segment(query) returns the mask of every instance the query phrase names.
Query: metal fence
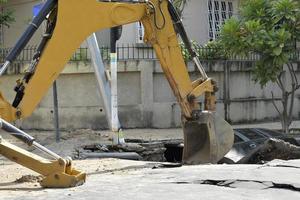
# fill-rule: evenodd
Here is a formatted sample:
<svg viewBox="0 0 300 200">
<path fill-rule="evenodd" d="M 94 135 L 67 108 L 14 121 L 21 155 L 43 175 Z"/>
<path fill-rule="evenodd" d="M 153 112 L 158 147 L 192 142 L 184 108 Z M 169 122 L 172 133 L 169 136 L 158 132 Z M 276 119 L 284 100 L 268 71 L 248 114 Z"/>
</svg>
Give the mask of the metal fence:
<svg viewBox="0 0 300 200">
<path fill-rule="evenodd" d="M 127 44 L 129 45 L 122 45 L 117 47 L 118 59 L 121 60 L 153 60 L 157 59 L 155 52 L 151 46 L 147 45 L 131 45 Z M 16 62 L 30 62 L 32 58 L 36 51 L 37 47 L 35 46 L 27 46 L 26 49 L 25 47 L 15 61 Z M 70 60 L 71 62 L 82 61 L 90 61 L 90 58 L 91 59 L 89 50 L 90 49 L 81 47 L 77 49 L 75 53 L 72 56 Z M 102 46 L 104 47 L 100 47 L 101 54 L 104 61 L 108 61 L 110 57 L 110 48 L 106 46 Z M 10 52 L 11 48 L 0 48 L 0 63 L 2 63 L 9 52 Z"/>
<path fill-rule="evenodd" d="M 118 60 L 153 60 L 157 59 L 155 52 L 151 45 L 143 45 L 129 44 L 127 45 L 122 45 L 117 47 Z M 223 57 L 219 49 L 203 47 L 200 47 L 197 51 L 201 60 L 209 61 L 210 60 L 217 60 L 240 61 L 256 61 L 261 57 L 257 54 L 251 53 L 246 56 L 227 55 L 226 58 Z M 19 63 L 26 63 L 30 62 L 37 48 L 36 46 L 27 46 L 20 54 L 15 61 Z M 88 48 L 79 47 L 70 59 L 71 62 L 86 61 L 90 61 L 90 54 Z M 110 48 L 105 46 L 100 48 L 101 53 L 104 61 L 108 61 L 110 57 Z M 12 48 L 0 48 L 0 63 L 3 63 L 4 60 Z M 294 54 L 290 55 L 290 60 L 297 62 L 300 62 L 300 49 L 298 49 Z"/>
</svg>

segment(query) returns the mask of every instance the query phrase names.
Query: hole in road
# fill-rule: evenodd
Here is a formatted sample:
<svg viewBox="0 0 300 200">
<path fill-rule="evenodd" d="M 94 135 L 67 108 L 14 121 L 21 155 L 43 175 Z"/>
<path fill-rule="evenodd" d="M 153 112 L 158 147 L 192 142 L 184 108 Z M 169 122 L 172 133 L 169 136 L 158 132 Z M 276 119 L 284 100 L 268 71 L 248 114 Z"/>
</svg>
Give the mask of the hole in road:
<svg viewBox="0 0 300 200">
<path fill-rule="evenodd" d="M 182 159 L 183 149 L 183 141 L 181 140 L 154 141 L 132 140 L 126 140 L 127 145 L 123 146 L 101 145 L 102 144 L 87 145 L 82 147 L 81 151 L 79 151 L 79 155 L 75 157 L 81 159 L 80 152 L 88 153 L 90 152 L 95 153 L 114 153 L 131 152 L 135 152 L 145 161 L 164 162 L 181 163 Z"/>
<path fill-rule="evenodd" d="M 166 149 L 164 153 L 164 156 L 167 162 L 171 162 L 180 163 L 182 160 L 183 148 L 183 144 L 165 144 L 165 147 Z"/>
</svg>

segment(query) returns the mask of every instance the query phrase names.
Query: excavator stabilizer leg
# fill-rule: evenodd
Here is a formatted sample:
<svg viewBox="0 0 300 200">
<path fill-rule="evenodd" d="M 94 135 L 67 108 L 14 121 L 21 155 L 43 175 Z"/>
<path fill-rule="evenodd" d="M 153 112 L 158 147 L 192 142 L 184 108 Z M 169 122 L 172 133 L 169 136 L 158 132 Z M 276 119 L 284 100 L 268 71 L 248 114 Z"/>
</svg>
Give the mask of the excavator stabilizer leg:
<svg viewBox="0 0 300 200">
<path fill-rule="evenodd" d="M 186 164 L 195 164 L 216 163 L 223 158 L 226 153 L 230 150 L 233 144 L 234 136 L 233 130 L 231 126 L 221 117 L 215 112 L 207 111 L 202 111 L 197 114 L 197 120 L 191 120 L 184 122 L 183 126 L 184 134 L 184 140 L 183 163 Z"/>
<path fill-rule="evenodd" d="M 51 160 L 32 153 L 26 150 L 12 144 L 6 141 L 0 137 L 0 154 L 12 161 L 17 163 L 30 169 L 42 175 L 44 179 L 40 182 L 41 186 L 49 188 L 62 188 L 75 187 L 81 185 L 85 182 L 86 178 L 86 173 L 77 170 L 73 167 L 71 158 L 64 159 L 50 150 L 36 142 L 34 138 L 28 134 L 9 123 L 4 120 L 0 118 L 0 128 L 28 145 L 36 148 L 51 157 Z"/>
</svg>

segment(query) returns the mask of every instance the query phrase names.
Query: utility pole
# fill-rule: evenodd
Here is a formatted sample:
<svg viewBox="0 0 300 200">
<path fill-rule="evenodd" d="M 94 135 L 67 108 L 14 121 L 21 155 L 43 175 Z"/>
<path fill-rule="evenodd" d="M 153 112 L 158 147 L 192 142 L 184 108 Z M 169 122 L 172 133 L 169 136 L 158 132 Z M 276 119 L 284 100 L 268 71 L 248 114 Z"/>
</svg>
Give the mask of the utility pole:
<svg viewBox="0 0 300 200">
<path fill-rule="evenodd" d="M 118 93 L 117 86 L 117 59 L 118 57 L 117 52 L 116 41 L 120 39 L 122 30 L 122 26 L 117 26 L 119 27 L 115 27 L 111 28 L 110 33 L 111 50 L 110 57 L 111 80 L 111 124 L 112 136 L 113 144 L 116 145 L 125 143 L 125 141 L 121 128 L 119 124 L 118 111 L 118 98 L 117 91 Z"/>
</svg>

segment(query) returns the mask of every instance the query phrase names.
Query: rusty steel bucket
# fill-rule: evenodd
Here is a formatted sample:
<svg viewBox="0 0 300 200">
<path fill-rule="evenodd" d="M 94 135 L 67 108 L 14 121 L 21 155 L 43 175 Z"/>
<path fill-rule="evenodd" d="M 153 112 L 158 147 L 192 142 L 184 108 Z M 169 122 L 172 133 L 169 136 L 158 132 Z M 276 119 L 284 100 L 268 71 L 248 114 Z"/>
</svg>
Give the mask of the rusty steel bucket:
<svg viewBox="0 0 300 200">
<path fill-rule="evenodd" d="M 234 139 L 234 134 L 231 125 L 227 122 L 215 112 L 207 111 L 203 111 L 198 114 L 197 120 L 187 121 L 183 123 L 184 139 L 183 163 L 192 165 L 210 163 L 216 163 L 225 156 L 226 153 L 229 152 L 232 147 Z"/>
</svg>

